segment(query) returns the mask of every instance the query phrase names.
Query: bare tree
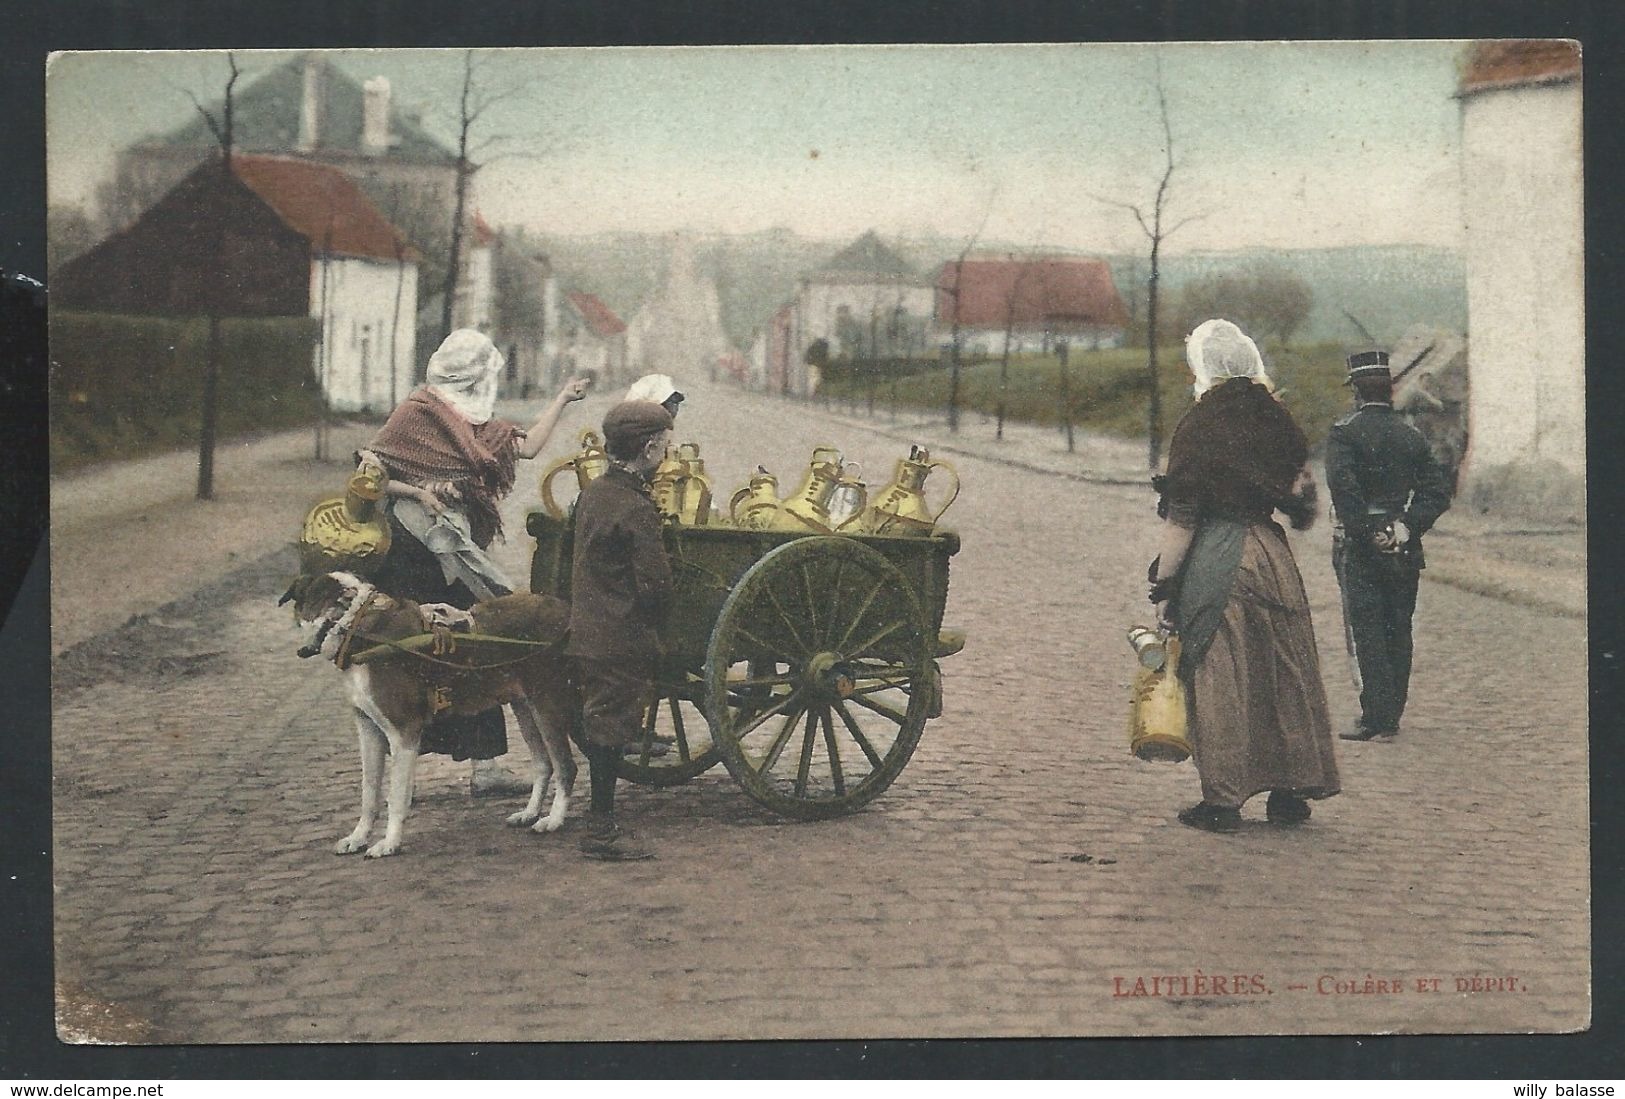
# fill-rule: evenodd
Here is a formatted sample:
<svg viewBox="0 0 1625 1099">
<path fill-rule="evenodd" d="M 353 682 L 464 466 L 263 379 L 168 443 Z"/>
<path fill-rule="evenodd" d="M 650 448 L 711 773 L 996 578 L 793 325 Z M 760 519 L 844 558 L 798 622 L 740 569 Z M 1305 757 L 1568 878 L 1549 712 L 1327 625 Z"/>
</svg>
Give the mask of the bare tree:
<svg viewBox="0 0 1625 1099">
<path fill-rule="evenodd" d="M 960 302 L 963 269 L 967 259 L 986 227 L 997 192 L 996 188 L 990 191 L 984 207 L 981 221 L 976 230 L 966 241 L 953 264 L 953 285 L 939 289 L 951 299 L 953 310 L 953 320 L 951 328 L 950 359 L 950 387 L 947 420 L 950 432 L 957 433 L 959 425 L 959 397 L 962 363 L 961 315 Z"/>
<path fill-rule="evenodd" d="M 1162 134 L 1165 163 L 1148 211 L 1142 203 L 1134 203 L 1095 196 L 1097 200 L 1130 211 L 1149 244 L 1149 270 L 1146 285 L 1147 335 L 1148 354 L 1147 369 L 1150 386 L 1148 406 L 1148 462 L 1151 469 L 1159 468 L 1162 444 L 1160 376 L 1158 358 L 1159 259 L 1163 242 L 1185 225 L 1206 216 L 1206 212 L 1191 215 L 1171 225 L 1165 224 L 1171 193 L 1171 183 L 1177 164 L 1163 79 L 1161 58 L 1158 54 L 1156 61 L 1156 94 Z"/>
<path fill-rule="evenodd" d="M 226 290 L 227 279 L 217 279 L 206 295 L 209 303 L 207 310 L 208 338 L 203 383 L 196 499 L 213 499 L 213 472 L 217 427 L 222 303 L 219 296 Z M 220 146 L 222 175 L 225 181 L 231 181 L 234 134 L 234 89 L 241 75 L 233 53 L 227 53 L 229 73 L 218 118 L 189 91 L 185 91 Z M 224 217 L 216 217 L 213 255 L 224 262 Z"/>
<path fill-rule="evenodd" d="M 1022 289 L 1034 265 L 1028 260 L 1018 260 L 1014 253 L 1009 253 L 1008 260 L 1017 267 L 1006 297 L 1003 347 L 1001 356 L 999 389 L 996 410 L 996 439 L 1002 441 L 1006 413 L 1009 366 L 1016 315 L 1020 306 Z"/>
<path fill-rule="evenodd" d="M 531 86 L 529 81 L 493 81 L 484 67 L 485 61 L 471 49 L 464 52 L 463 75 L 454 124 L 458 132 L 453 217 L 451 228 L 448 262 L 443 284 L 442 339 L 453 329 L 456 291 L 461 277 L 462 256 L 470 185 L 478 170 L 499 160 L 528 155 L 523 152 L 504 147 L 516 138 L 511 134 L 488 134 L 475 138 L 474 132 L 498 104 L 526 93 Z"/>
</svg>

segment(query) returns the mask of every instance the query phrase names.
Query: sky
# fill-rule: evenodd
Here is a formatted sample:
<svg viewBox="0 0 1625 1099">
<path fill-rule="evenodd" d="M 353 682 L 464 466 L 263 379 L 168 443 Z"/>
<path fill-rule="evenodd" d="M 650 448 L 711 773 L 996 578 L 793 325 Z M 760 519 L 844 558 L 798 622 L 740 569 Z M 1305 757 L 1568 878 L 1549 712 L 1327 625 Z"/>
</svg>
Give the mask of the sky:
<svg viewBox="0 0 1625 1099">
<path fill-rule="evenodd" d="M 492 161 L 478 175 L 478 204 L 488 222 L 559 234 L 616 231 L 747 232 L 783 227 L 814 238 L 846 239 L 873 227 L 884 235 L 926 233 L 1104 253 L 1140 247 L 1145 239 L 1123 202 L 1148 208 L 1167 160 L 1155 95 L 1160 65 L 1176 162 L 1167 205 L 1170 252 L 1413 243 L 1459 247 L 1461 239 L 1457 67 L 1461 42 L 1395 42 L 1120 45 L 525 49 L 482 53 L 480 70 L 492 86 L 525 85 L 521 93 L 494 106 L 477 133 L 526 156 Z M 68 53 L 52 59 L 47 82 L 49 197 L 54 204 L 93 205 L 96 185 L 110 176 L 116 149 L 196 117 L 187 90 L 208 104 L 224 85 L 226 62 L 220 53 Z M 387 75 L 397 104 L 420 104 L 429 130 L 451 145 L 462 51 L 333 51 L 328 57 L 356 79 Z M 252 79 L 294 55 L 245 51 L 237 59 Z"/>
</svg>

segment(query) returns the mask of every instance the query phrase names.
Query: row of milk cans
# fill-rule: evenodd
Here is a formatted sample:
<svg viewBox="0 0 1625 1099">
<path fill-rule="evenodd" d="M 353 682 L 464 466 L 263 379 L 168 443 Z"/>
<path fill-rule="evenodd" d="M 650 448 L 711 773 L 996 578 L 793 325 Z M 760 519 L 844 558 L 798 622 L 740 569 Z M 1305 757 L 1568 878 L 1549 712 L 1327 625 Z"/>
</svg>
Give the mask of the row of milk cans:
<svg viewBox="0 0 1625 1099">
<path fill-rule="evenodd" d="M 667 522 L 693 526 L 729 526 L 747 529 L 924 537 L 930 535 L 959 492 L 959 475 L 947 461 L 931 458 L 926 448 L 912 445 L 908 456 L 898 460 L 893 481 L 871 496 L 862 479 L 859 463 L 845 461 L 840 450 L 830 445 L 815 448 L 800 488 L 781 498 L 777 478 L 761 466 L 728 500 L 724 512 L 696 443 L 688 442 L 671 447 L 649 483 L 652 497 Z M 610 459 L 596 430 L 584 431 L 579 453 L 553 463 L 542 475 L 541 492 L 544 509 L 555 518 L 565 518 L 565 509 L 554 494 L 555 479 L 572 472 L 579 490 L 609 469 Z M 940 467 L 953 482 L 946 502 L 935 508 L 926 501 L 925 484 L 931 473 Z"/>
</svg>

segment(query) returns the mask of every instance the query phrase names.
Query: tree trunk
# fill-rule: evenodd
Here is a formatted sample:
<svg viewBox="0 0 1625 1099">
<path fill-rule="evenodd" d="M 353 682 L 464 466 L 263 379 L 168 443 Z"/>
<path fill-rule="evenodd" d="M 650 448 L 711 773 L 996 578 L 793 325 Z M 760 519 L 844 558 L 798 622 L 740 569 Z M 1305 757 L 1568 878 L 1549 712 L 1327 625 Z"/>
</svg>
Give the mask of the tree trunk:
<svg viewBox="0 0 1625 1099">
<path fill-rule="evenodd" d="M 1154 471 L 1159 468 L 1162 447 L 1161 426 L 1162 418 L 1157 334 L 1159 266 L 1159 250 L 1160 240 L 1154 237 L 1150 257 L 1150 272 L 1147 285 L 1148 374 L 1151 387 L 1148 404 L 1148 467 Z"/>
<path fill-rule="evenodd" d="M 217 429 L 217 409 L 220 349 L 220 317 L 211 314 L 208 318 L 208 334 L 205 367 L 203 379 L 197 490 L 196 495 L 199 500 L 213 500 L 213 461 Z"/>
<path fill-rule="evenodd" d="M 1062 400 L 1062 409 L 1068 453 L 1075 453 L 1075 447 L 1073 417 L 1070 402 L 1069 346 L 1065 340 L 1058 342 L 1057 351 L 1059 357 Z"/>
</svg>

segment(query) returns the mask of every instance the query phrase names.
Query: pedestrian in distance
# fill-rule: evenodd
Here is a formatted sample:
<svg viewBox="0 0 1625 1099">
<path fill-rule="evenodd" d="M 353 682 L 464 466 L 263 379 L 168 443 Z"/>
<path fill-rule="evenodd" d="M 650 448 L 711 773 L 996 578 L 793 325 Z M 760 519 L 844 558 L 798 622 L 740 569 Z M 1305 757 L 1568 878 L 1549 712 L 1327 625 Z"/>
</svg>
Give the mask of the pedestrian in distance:
<svg viewBox="0 0 1625 1099">
<path fill-rule="evenodd" d="M 527 429 L 494 415 L 494 406 L 505 359 L 489 338 L 474 329 L 452 331 L 429 359 L 425 384 L 407 396 L 356 460 L 376 460 L 386 470 L 391 547 L 373 581 L 384 593 L 422 603 L 448 603 L 465 610 L 477 601 L 510 593 L 515 586 L 486 552 L 503 531 L 498 504 L 514 488 L 518 461 L 539 455 L 567 406 L 587 395 L 584 378 L 568 382 Z M 505 720 L 500 707 L 468 717 L 441 714 L 425 729 L 421 751 L 471 760 L 470 791 L 475 797 L 528 793 L 531 781 L 506 772 L 496 761 L 507 752 Z"/>
<path fill-rule="evenodd" d="M 1345 740 L 1364 741 L 1397 737 L 1407 701 L 1413 654 L 1412 623 L 1424 561 L 1422 538 L 1451 504 L 1449 484 L 1423 436 L 1393 408 L 1393 383 L 1387 352 L 1370 350 L 1348 357 L 1348 384 L 1353 392 L 1355 411 L 1333 423 L 1326 447 L 1326 475 L 1334 512 L 1333 563 L 1342 593 L 1347 633 L 1358 673 L 1361 715 L 1354 728 L 1339 735 Z"/>
<path fill-rule="evenodd" d="M 1341 789 L 1307 596 L 1284 531 L 1272 518 L 1278 509 L 1300 530 L 1314 521 L 1317 495 L 1303 432 L 1276 398 L 1254 341 L 1228 320 L 1209 320 L 1195 329 L 1185 344 L 1196 400 L 1172 434 L 1166 473 L 1154 479 L 1163 524 L 1160 551 L 1149 576 L 1160 623 L 1182 641 L 1178 669 L 1188 699 L 1188 729 L 1203 800 L 1177 814 L 1185 825 L 1214 832 L 1233 832 L 1241 828 L 1241 807 L 1251 796 L 1269 790 L 1266 814 L 1272 823 L 1295 824 L 1310 818 L 1309 800 L 1331 797 Z"/>
<path fill-rule="evenodd" d="M 584 856 L 609 862 L 649 858 L 652 853 L 616 821 L 613 803 L 620 756 L 638 733 L 655 696 L 656 670 L 661 651 L 658 634 L 673 591 L 672 570 L 663 545 L 661 519 L 647 488 L 670 443 L 673 420 L 666 408 L 652 401 L 634 400 L 619 403 L 605 415 L 602 428 L 611 468 L 583 489 L 575 504 L 568 655 L 574 660 L 582 703 L 581 733 L 589 768 L 591 802 L 581 849 Z"/>
</svg>

